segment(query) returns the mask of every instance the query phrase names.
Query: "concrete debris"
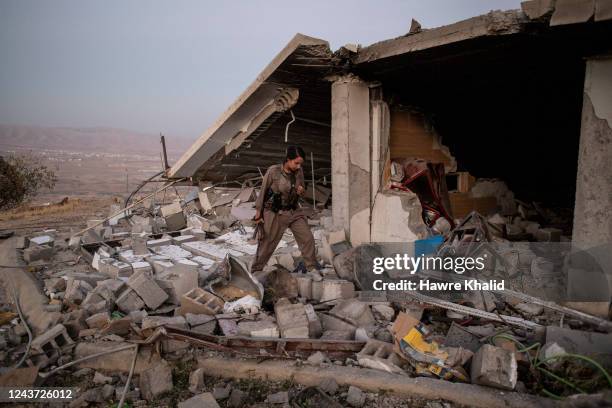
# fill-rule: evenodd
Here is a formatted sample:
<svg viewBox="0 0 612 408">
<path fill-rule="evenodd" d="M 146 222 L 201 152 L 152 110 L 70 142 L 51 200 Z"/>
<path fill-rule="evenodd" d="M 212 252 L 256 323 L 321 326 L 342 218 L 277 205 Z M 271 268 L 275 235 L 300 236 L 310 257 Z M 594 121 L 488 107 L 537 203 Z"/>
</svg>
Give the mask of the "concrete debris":
<svg viewBox="0 0 612 408">
<path fill-rule="evenodd" d="M 113 378 L 96 371 L 93 378 L 93 382 L 96 384 L 109 384 L 113 383 Z"/>
<path fill-rule="evenodd" d="M 542 314 L 544 310 L 543 306 L 533 304 L 529 303 L 520 303 L 514 306 L 517 310 L 530 316 L 537 316 Z"/>
<path fill-rule="evenodd" d="M 144 272 L 136 274 L 136 269 L 134 275 L 127 280 L 127 285 L 137 293 L 147 306 L 151 309 L 155 309 L 162 305 L 168 296 L 159 286 L 159 285 Z"/>
<path fill-rule="evenodd" d="M 283 298 L 276 302 L 274 308 L 277 322 L 278 322 L 281 337 L 288 338 L 309 338 L 310 326 L 304 305 L 300 304 L 291 304 L 288 300 Z"/>
<path fill-rule="evenodd" d="M 450 327 L 447 333 L 444 341 L 444 345 L 450 347 L 459 347 L 475 352 L 480 348 L 481 344 L 479 340 L 479 337 L 473 334 L 461 326 L 453 322 Z"/>
<path fill-rule="evenodd" d="M 223 335 L 229 337 L 238 335 L 238 330 L 237 319 L 230 317 L 224 317 L 224 315 L 217 315 L 216 318 L 220 328 Z"/>
<path fill-rule="evenodd" d="M 196 393 L 201 389 L 203 388 L 204 384 L 204 370 L 201 368 L 199 368 L 190 373 L 189 380 L 189 389 L 192 393 Z"/>
<path fill-rule="evenodd" d="M 378 320 L 389 321 L 393 321 L 395 314 L 395 310 L 390 306 L 382 304 L 376 304 L 372 306 L 372 311 L 374 315 Z"/>
<path fill-rule="evenodd" d="M 357 360 L 361 366 L 393 373 L 404 373 L 401 367 L 403 364 L 401 358 L 393 351 L 393 344 L 383 342 L 376 340 L 368 340 L 365 346 L 357 355 Z"/>
<path fill-rule="evenodd" d="M 356 329 L 354 337 L 356 341 L 367 342 L 371 339 L 366 329 L 362 327 Z"/>
<path fill-rule="evenodd" d="M 336 244 L 342 243 L 347 241 L 346 236 L 344 229 L 339 229 L 335 231 L 330 231 L 324 234 L 323 234 L 321 242 L 322 246 L 322 256 L 325 261 L 329 264 L 333 264 L 333 260 L 335 256 L 342 252 L 333 246 Z"/>
<path fill-rule="evenodd" d="M 120 310 L 124 313 L 129 313 L 138 311 L 145 306 L 145 302 L 140 298 L 136 292 L 131 289 L 127 289 L 116 299 L 116 304 L 119 310 Z"/>
<path fill-rule="evenodd" d="M 319 388 L 328 394 L 333 395 L 337 393 L 339 388 L 338 384 L 335 379 L 328 377 L 327 377 L 320 382 L 318 386 Z"/>
<path fill-rule="evenodd" d="M 154 329 L 161 326 L 168 326 L 180 328 L 187 328 L 187 322 L 183 316 L 165 317 L 167 316 L 148 316 L 143 319 L 141 326 L 142 330 L 150 329 Z"/>
<path fill-rule="evenodd" d="M 26 262 L 64 260 L 68 247 L 81 252 L 88 265 L 75 261 L 35 272 L 44 284 L 44 310 L 63 314 L 60 323 L 34 337 L 26 363 L 36 369 L 57 366 L 77 358 L 121 345 L 140 343 L 136 378 L 126 397 L 131 406 L 149 406 L 174 389 L 171 361 L 190 361 L 194 348 L 254 355 L 264 360 L 278 356 L 299 360 L 295 366 L 308 369 L 339 368 L 379 370 L 377 375 L 426 376 L 522 392 L 534 382 L 517 368 L 528 360 L 513 342 L 494 334 L 505 333 L 516 320 L 534 324 L 520 327 L 516 333 L 529 345 L 546 338 L 539 357 L 551 371 L 561 368 L 562 354 L 573 353 L 588 355 L 605 364 L 612 361 L 610 334 L 598 333 L 578 314 L 564 314 L 559 328 L 554 305 L 501 291 L 467 290 L 437 299 L 410 297 L 399 299 L 369 290 L 373 257 L 382 256 L 382 245 L 371 244 L 373 231 L 381 232 L 378 217 L 365 215 L 362 238 L 357 216 L 351 216 L 350 227 L 334 224 L 331 210 L 321 205 L 331 199 L 331 188 L 308 185 L 308 189 L 317 196 L 317 211 L 307 217 L 315 238 L 319 265 L 306 271 L 296 238 L 288 230 L 264 270 L 251 274 L 249 266 L 258 250 L 254 234 L 256 188 L 197 187 L 189 196 L 166 205 L 152 204 L 102 223 L 94 218 L 87 223 L 94 228 L 79 237 L 67 237 L 48 231 L 17 241 Z M 416 256 L 428 242 L 436 248 L 448 244 L 460 256 L 480 255 L 459 252 L 477 240 L 479 250 L 500 260 L 511 277 L 521 276 L 521 285 L 561 278 L 559 266 L 539 244 L 564 241 L 567 230 L 536 204 L 520 203 L 502 180 L 476 180 L 466 172 L 452 173 L 457 180 L 453 201 L 463 193 L 471 204 L 493 209 L 485 217 L 475 212 L 450 217 L 444 197 L 436 197 L 433 212 L 442 216 L 434 220 L 416 196 L 398 200 L 405 212 L 414 207 L 417 215 L 397 223 L 394 212 L 382 211 L 396 226 L 402 244 L 402 249 Z M 74 405 L 101 404 L 120 397 L 129 372 L 133 349 L 128 349 L 88 363 L 94 370 L 79 364 L 72 377 L 88 377 L 95 386 L 83 392 Z M 179 408 L 220 406 L 240 407 L 250 403 L 249 394 L 226 382 L 217 383 L 210 392 L 205 368 L 197 368 L 189 374 L 188 389 L 194 396 L 178 403 Z M 27 333 L 23 324 L 13 316 L 0 327 L 0 360 L 16 360 L 24 350 Z M 350 406 L 361 407 L 366 403 L 366 393 L 345 381 L 349 390 L 335 397 Z M 286 406 L 295 401 L 286 390 L 268 394 L 264 404 Z M 327 376 L 318 383 L 318 393 L 339 394 L 338 380 Z M 391 183 L 398 187 L 397 167 L 392 165 Z M 382 193 L 366 194 L 371 200 Z M 422 255 L 436 255 L 437 248 Z M 491 243 L 503 243 L 497 251 Z M 424 240 L 425 233 L 437 235 Z"/>
<path fill-rule="evenodd" d="M 265 401 L 266 403 L 271 404 L 288 404 L 289 402 L 289 396 L 287 391 L 284 391 L 280 392 L 268 395 Z"/>
<path fill-rule="evenodd" d="M 270 337 L 275 338 L 279 337 L 279 330 L 277 324 L 271 321 L 243 321 L 238 324 L 238 335 L 253 337 Z"/>
<path fill-rule="evenodd" d="M 181 298 L 181 306 L 178 313 L 184 315 L 188 313 L 197 314 L 215 315 L 223 311 L 224 301 L 215 295 L 204 290 L 198 287 L 197 287 L 184 294 Z"/>
<path fill-rule="evenodd" d="M 317 366 L 321 365 L 325 363 L 329 363 L 330 362 L 329 358 L 322 352 L 318 351 L 309 356 L 306 360 L 308 364 L 313 365 L 317 365 Z"/>
<path fill-rule="evenodd" d="M 113 385 L 109 384 L 105 384 L 102 388 L 101 394 L 103 402 L 111 399 L 115 393 L 115 388 Z"/>
<path fill-rule="evenodd" d="M 178 403 L 178 408 L 220 408 L 214 397 L 211 393 L 202 393 L 191 398 L 185 401 Z"/>
<path fill-rule="evenodd" d="M 157 365 L 144 371 L 140 375 L 140 391 L 142 395 L 146 400 L 151 401 L 160 395 L 173 389 L 172 370 L 170 366 L 167 362 L 163 361 Z"/>
<path fill-rule="evenodd" d="M 595 359 L 602 364 L 606 366 L 612 364 L 612 333 L 600 333 L 581 330 L 575 330 L 567 328 L 563 328 L 556 326 L 546 326 L 546 343 L 556 343 L 568 352 L 588 356 Z"/>
<path fill-rule="evenodd" d="M 357 327 L 365 327 L 374 324 L 375 320 L 370 308 L 367 303 L 362 302 L 356 299 L 349 299 L 341 301 L 330 310 L 329 314 L 340 318 L 345 321 L 350 323 Z"/>
<path fill-rule="evenodd" d="M 517 381 L 517 362 L 513 352 L 487 344 L 484 344 L 476 353 L 472 359 L 471 370 L 471 377 L 472 383 L 489 386 L 502 389 L 511 390 L 515 388 Z"/>
<path fill-rule="evenodd" d="M 216 401 L 228 399 L 230 395 L 232 390 L 232 386 L 229 384 L 222 386 L 218 385 L 214 387 L 212 393 Z"/>
<path fill-rule="evenodd" d="M 361 407 L 365 404 L 366 396 L 360 388 L 350 385 L 348 391 L 346 401 L 349 405 L 356 408 Z"/>
<path fill-rule="evenodd" d="M 239 408 L 243 407 L 247 399 L 248 395 L 244 392 L 240 390 L 237 388 L 233 388 L 231 392 L 231 394 L 227 403 L 227 406 L 233 408 Z"/>
<path fill-rule="evenodd" d="M 44 245 L 31 245 L 23 250 L 23 256 L 24 260 L 28 263 L 32 263 L 38 261 L 48 261 L 52 259 L 54 254 L 54 248 L 50 246 Z"/>
<path fill-rule="evenodd" d="M 352 299 L 355 295 L 354 283 L 344 280 L 336 279 L 325 279 L 315 285 L 313 284 L 313 298 L 322 302 L 341 299 Z"/>
<path fill-rule="evenodd" d="M 28 360 L 28 365 L 43 368 L 50 364 L 54 363 L 60 356 L 64 352 L 74 346 L 74 342 L 67 332 L 66 327 L 61 324 L 58 324 L 49 330 L 33 339 L 31 343 L 31 350 L 30 357 Z"/>
<path fill-rule="evenodd" d="M 110 319 L 110 314 L 107 312 L 102 312 L 91 316 L 86 319 L 86 321 L 87 325 L 91 328 L 97 328 L 99 329 L 104 327 L 109 323 Z"/>
</svg>

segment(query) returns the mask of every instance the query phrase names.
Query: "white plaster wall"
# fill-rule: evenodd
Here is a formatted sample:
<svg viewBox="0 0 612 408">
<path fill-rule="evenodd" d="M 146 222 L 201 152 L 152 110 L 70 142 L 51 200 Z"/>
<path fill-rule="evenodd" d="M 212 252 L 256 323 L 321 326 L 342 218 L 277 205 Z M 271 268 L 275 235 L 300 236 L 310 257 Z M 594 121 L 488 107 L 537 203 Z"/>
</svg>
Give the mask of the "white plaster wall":
<svg viewBox="0 0 612 408">
<path fill-rule="evenodd" d="M 371 237 L 371 242 L 410 242 L 419 239 L 425 238 L 427 234 L 426 228 L 421 218 L 421 207 L 415 194 L 407 193 L 381 193 L 376 193 L 372 214 Z"/>
<path fill-rule="evenodd" d="M 350 231 L 349 216 L 349 186 L 348 129 L 348 87 L 347 83 L 337 81 L 332 84 L 331 101 L 332 114 L 331 127 L 331 150 L 332 172 L 332 192 L 333 196 L 332 217 L 334 226 L 344 228 L 347 233 Z"/>
</svg>

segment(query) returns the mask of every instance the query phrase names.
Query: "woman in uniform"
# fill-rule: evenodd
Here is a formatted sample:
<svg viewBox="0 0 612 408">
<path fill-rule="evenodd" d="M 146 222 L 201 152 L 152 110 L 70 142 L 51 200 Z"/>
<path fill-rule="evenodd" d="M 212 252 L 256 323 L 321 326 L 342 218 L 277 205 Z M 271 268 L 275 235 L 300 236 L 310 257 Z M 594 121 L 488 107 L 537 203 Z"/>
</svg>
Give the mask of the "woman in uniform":
<svg viewBox="0 0 612 408">
<path fill-rule="evenodd" d="M 284 163 L 271 166 L 264 175 L 260 193 L 256 201 L 255 223 L 263 225 L 263 234 L 260 235 L 256 255 L 251 268 L 252 273 L 261 271 L 268 262 L 287 228 L 291 229 L 303 257 L 305 266 L 308 271 L 316 270 L 318 266 L 316 259 L 314 238 L 308 225 L 306 215 L 298 206 L 298 199 L 305 194 L 304 177 L 302 166 L 305 156 L 304 150 L 298 146 L 288 146 Z"/>
</svg>

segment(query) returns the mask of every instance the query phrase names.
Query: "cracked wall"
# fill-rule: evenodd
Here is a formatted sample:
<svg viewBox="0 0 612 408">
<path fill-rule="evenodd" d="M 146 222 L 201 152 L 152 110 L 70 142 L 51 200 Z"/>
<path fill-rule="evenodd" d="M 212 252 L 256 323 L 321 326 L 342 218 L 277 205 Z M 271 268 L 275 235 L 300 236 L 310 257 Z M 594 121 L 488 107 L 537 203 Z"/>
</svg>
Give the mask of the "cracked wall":
<svg viewBox="0 0 612 408">
<path fill-rule="evenodd" d="M 610 125 L 612 116 L 612 57 L 588 59 L 585 77 L 579 151 L 572 243 L 574 251 L 588 250 L 589 254 L 602 268 L 604 275 L 585 266 L 573 259 L 568 275 L 568 297 L 573 298 L 575 287 L 583 291 L 586 283 L 598 289 L 608 281 L 608 294 L 612 293 L 612 273 L 610 269 L 612 241 L 612 129 Z M 568 302 L 569 306 L 585 312 L 604 317 L 609 313 L 610 301 L 588 302 Z"/>
<path fill-rule="evenodd" d="M 332 149 L 332 178 L 333 182 L 332 191 L 334 204 L 332 208 L 333 221 L 336 226 L 344 228 L 353 245 L 370 241 L 370 217 L 371 213 L 370 192 L 371 175 L 370 168 L 370 122 L 369 89 L 367 84 L 351 74 L 338 78 L 332 85 L 332 127 L 331 131 Z"/>
<path fill-rule="evenodd" d="M 574 214 L 573 243 L 577 246 L 583 248 L 612 242 L 612 127 L 612 57 L 588 60 L 586 69 L 577 179 L 576 190 L 576 201 Z"/>
</svg>

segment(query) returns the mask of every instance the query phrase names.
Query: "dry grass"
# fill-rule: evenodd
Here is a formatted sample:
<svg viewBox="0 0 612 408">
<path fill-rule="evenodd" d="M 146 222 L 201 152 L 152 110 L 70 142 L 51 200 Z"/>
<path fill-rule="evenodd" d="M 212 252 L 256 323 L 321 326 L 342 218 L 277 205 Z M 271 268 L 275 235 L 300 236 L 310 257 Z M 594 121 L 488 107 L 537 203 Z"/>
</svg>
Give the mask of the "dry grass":
<svg viewBox="0 0 612 408">
<path fill-rule="evenodd" d="M 17 220 L 29 220 L 35 218 L 39 218 L 64 214 L 76 211 L 82 207 L 83 207 L 83 203 L 81 199 L 69 199 L 67 198 L 58 203 L 52 203 L 48 205 L 39 205 L 35 206 L 29 205 L 23 205 L 0 214 L 0 221 Z"/>
</svg>

